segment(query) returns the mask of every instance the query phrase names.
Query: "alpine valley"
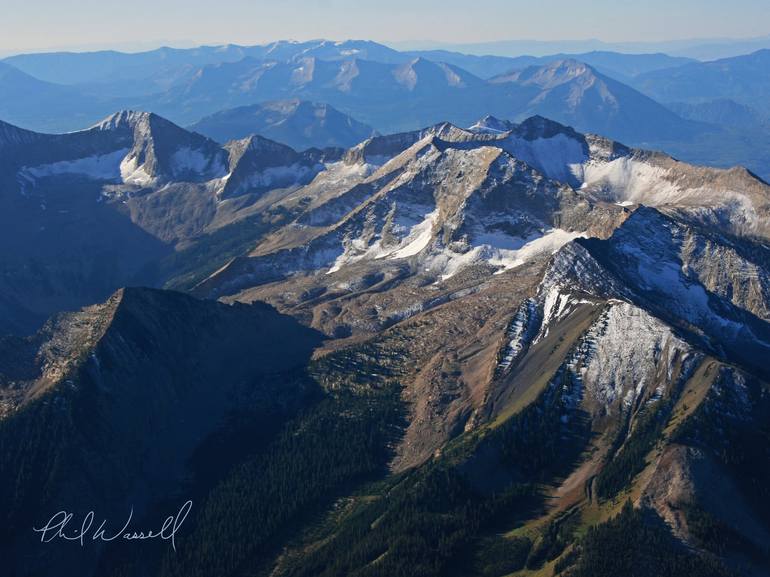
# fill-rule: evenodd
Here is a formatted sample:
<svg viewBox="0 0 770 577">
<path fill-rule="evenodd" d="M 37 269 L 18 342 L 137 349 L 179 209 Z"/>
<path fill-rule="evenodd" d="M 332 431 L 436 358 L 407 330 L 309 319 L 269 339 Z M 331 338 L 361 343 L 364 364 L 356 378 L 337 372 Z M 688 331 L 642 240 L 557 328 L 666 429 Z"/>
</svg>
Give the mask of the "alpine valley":
<svg viewBox="0 0 770 577">
<path fill-rule="evenodd" d="M 680 104 L 670 109 L 574 57 L 542 60 L 503 72 L 513 58 L 402 53 L 379 45 L 320 42 L 178 53 L 121 62 L 133 79 L 109 77 L 110 64 L 69 65 L 83 86 L 140 80 L 159 105 L 175 109 L 190 131 L 155 113 L 122 110 L 81 131 L 50 135 L 0 123 L 0 333 L 0 439 L 0 572 L 11 577 L 536 577 L 756 577 L 770 574 L 770 185 L 746 168 L 702 166 L 615 141 L 618 133 L 653 142 L 714 133 L 718 111 L 756 113 L 753 107 L 688 102 L 692 78 L 711 77 L 712 67 L 668 57 L 626 59 L 593 53 L 594 62 Z M 118 531 L 131 510 L 135 528 L 157 528 L 189 499 L 194 503 L 172 546 L 165 540 L 76 540 L 89 511 Z M 19 74 L 64 89 L 50 55 L 9 58 Z M 74 514 L 63 538 L 44 543 L 34 530 L 61 510 Z M 668 94 L 659 86 L 672 66 L 683 67 Z M 425 126 L 398 132 L 402 122 L 425 119 Z M 455 118 L 487 106 L 477 119 Z M 457 124 L 432 119 L 446 112 Z M 270 98 L 253 99 L 257 86 Z"/>
</svg>

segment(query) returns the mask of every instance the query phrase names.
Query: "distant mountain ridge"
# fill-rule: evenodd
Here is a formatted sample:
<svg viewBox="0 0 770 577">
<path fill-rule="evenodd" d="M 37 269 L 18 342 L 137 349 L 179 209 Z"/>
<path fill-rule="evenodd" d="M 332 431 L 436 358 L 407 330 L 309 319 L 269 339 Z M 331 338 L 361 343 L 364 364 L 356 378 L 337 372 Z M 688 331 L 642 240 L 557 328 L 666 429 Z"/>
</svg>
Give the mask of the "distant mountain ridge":
<svg viewBox="0 0 770 577">
<path fill-rule="evenodd" d="M 518 120 L 540 113 L 585 131 L 605 134 L 641 147 L 663 149 L 689 161 L 724 167 L 740 162 L 765 178 L 770 178 L 767 148 L 770 132 L 763 122 L 752 126 L 744 114 L 715 103 L 727 99 L 756 110 L 764 120 L 762 52 L 725 61 L 734 79 L 728 92 L 718 87 L 724 78 L 719 65 L 663 54 L 627 54 L 599 51 L 516 57 L 482 56 L 445 51 L 399 51 L 371 41 L 357 40 L 337 41 L 317 40 L 304 42 L 282 41 L 251 47 L 229 45 L 180 50 L 166 48 L 134 54 L 111 52 L 18 55 L 3 61 L 7 74 L 0 74 L 0 118 L 27 128 L 48 131 L 74 130 L 90 125 L 117 109 L 140 109 L 153 111 L 185 127 L 226 109 L 255 106 L 270 100 L 308 100 L 330 106 L 381 133 L 404 132 L 447 120 L 464 127 L 486 114 Z M 575 60 L 589 67 L 581 79 L 562 76 L 561 85 L 544 87 L 521 73 L 532 66 L 541 78 Z M 358 132 L 345 141 L 274 136 L 297 147 L 349 144 Z M 699 106 L 679 109 L 686 118 L 665 106 L 676 101 Z M 697 81 L 683 79 L 695 70 L 712 71 Z M 307 130 L 309 119 L 295 130 Z M 663 89 L 654 88 L 659 74 Z M 498 80 L 506 77 L 512 80 L 503 86 Z M 703 105 L 714 100 L 709 112 Z M 684 82 L 689 88 L 674 88 Z M 35 73 L 49 83 L 36 80 Z M 36 98 L 24 98 L 30 91 Z"/>
<path fill-rule="evenodd" d="M 537 113 L 574 126 L 580 130 L 589 130 L 624 140 L 643 141 L 658 138 L 663 139 L 672 137 L 685 138 L 701 130 L 697 125 L 684 120 L 661 105 L 619 82 L 603 75 L 584 63 L 570 59 L 557 61 L 541 66 L 534 66 L 492 79 L 491 82 L 504 85 L 508 83 L 524 87 L 536 87 L 540 92 L 532 98 L 522 111 L 517 114 L 518 118 Z"/>
<path fill-rule="evenodd" d="M 643 73 L 661 69 L 673 68 L 692 62 L 692 58 L 674 57 L 662 53 L 642 54 L 628 54 L 604 51 L 597 51 L 578 53 L 559 53 L 542 56 L 525 55 L 513 57 L 503 57 L 468 55 L 442 50 L 413 51 L 413 53 L 432 60 L 449 62 L 484 78 L 490 78 L 531 66 L 541 66 L 552 62 L 571 59 L 580 61 L 593 67 L 602 73 L 615 79 L 624 82 Z"/>
<path fill-rule="evenodd" d="M 522 40 L 506 40 L 475 43 L 447 44 L 406 42 L 398 45 L 410 49 L 441 49 L 474 55 L 495 54 L 515 57 L 522 54 L 530 54 L 536 56 L 546 56 L 556 53 L 576 54 L 594 51 L 611 51 L 635 54 L 664 53 L 679 57 L 699 59 L 704 61 L 731 57 L 770 47 L 770 35 L 761 35 L 750 38 L 717 38 L 689 39 L 666 41 L 616 42 L 604 42 L 598 39 L 554 41 Z"/>
<path fill-rule="evenodd" d="M 486 113 L 506 118 L 522 119 L 535 114 L 542 114 L 573 125 L 580 130 L 599 132 L 621 139 L 640 142 L 655 136 L 660 138 L 670 135 L 689 137 L 700 129 L 697 124 L 680 118 L 662 106 L 625 85 L 602 75 L 586 64 L 573 60 L 558 60 L 542 66 L 534 66 L 485 81 L 459 68 L 421 58 L 414 58 L 402 64 L 388 64 L 363 60 L 326 61 L 311 58 L 293 62 L 269 63 L 251 59 L 206 68 L 195 78 L 177 86 L 153 106 L 157 110 L 191 118 L 206 110 L 245 105 L 251 102 L 275 99 L 298 98 L 327 103 L 384 133 L 408 130 L 448 119 L 458 125 L 468 125 Z"/>
<path fill-rule="evenodd" d="M 718 99 L 695 102 L 675 102 L 666 104 L 667 107 L 682 117 L 691 120 L 721 125 L 731 127 L 759 129 L 764 125 L 770 125 L 770 119 L 760 113 L 755 109 L 727 98 Z"/>
<path fill-rule="evenodd" d="M 663 102 L 699 102 L 717 99 L 731 99 L 760 111 L 765 117 L 770 116 L 770 105 L 766 96 L 770 90 L 770 49 L 764 49 L 749 54 L 707 62 L 696 62 L 668 70 L 651 71 L 641 75 L 632 82 L 635 87 L 645 93 Z"/>
<path fill-rule="evenodd" d="M 390 63 L 403 63 L 416 57 L 453 64 L 481 77 L 489 77 L 512 70 L 522 64 L 528 65 L 570 57 L 583 60 L 589 64 L 606 64 L 617 70 L 624 76 L 632 76 L 651 69 L 669 67 L 687 62 L 691 59 L 667 56 L 663 54 L 626 54 L 618 52 L 561 52 L 542 57 L 477 55 L 445 50 L 413 50 L 399 51 L 376 42 L 360 40 L 333 41 L 329 40 L 314 40 L 305 42 L 279 41 L 263 45 L 250 46 L 226 45 L 180 49 L 165 47 L 138 53 L 103 51 L 79 53 L 63 52 L 24 54 L 7 57 L 4 61 L 33 76 L 53 83 L 99 85 L 122 78 L 128 80 L 152 79 L 152 85 L 161 86 L 170 79 L 162 80 L 162 75 L 177 77 L 178 72 L 213 64 L 237 61 L 246 58 L 274 61 L 286 61 L 309 57 L 316 57 L 323 60 L 338 60 L 354 58 Z"/>
<path fill-rule="evenodd" d="M 525 66 L 565 59 L 568 55 L 556 55 L 545 58 L 522 57 L 513 59 L 504 57 L 470 56 L 444 51 L 400 52 L 374 42 L 353 40 L 340 42 L 320 40 L 304 42 L 281 41 L 265 45 L 248 47 L 231 45 L 190 49 L 165 48 L 133 54 L 110 51 L 83 53 L 50 53 L 19 55 L 8 58 L 4 61 L 33 76 L 61 86 L 49 88 L 70 95 L 60 101 L 64 111 L 82 113 L 81 108 L 96 105 L 88 104 L 98 94 L 98 100 L 111 102 L 110 108 L 144 108 L 160 112 L 178 122 L 188 123 L 197 119 L 163 108 L 163 101 L 170 97 L 162 95 L 180 84 L 188 84 L 202 74 L 220 76 L 218 72 L 205 70 L 235 63 L 297 63 L 304 59 L 335 62 L 350 61 L 364 61 L 411 67 L 414 59 L 425 59 L 443 66 L 453 66 L 450 76 L 462 77 L 465 70 L 481 78 L 488 78 Z M 641 71 L 679 64 L 683 60 L 659 55 L 633 55 L 592 53 L 577 55 L 589 64 L 595 62 L 600 69 L 615 72 L 624 80 Z M 27 120 L 26 124 L 32 128 L 48 130 L 60 128 L 62 120 L 47 119 L 46 124 L 13 113 L 3 116 L 12 121 Z M 70 130 L 83 127 L 108 113 L 109 109 L 101 108 L 87 121 L 66 126 Z M 280 95 L 261 94 L 259 101 L 275 99 Z M 393 73 L 405 80 L 415 72 Z M 210 107 L 201 111 L 200 116 L 218 111 Z M 354 65 L 350 71 L 341 73 L 344 78 L 356 73 Z M 252 105 L 256 103 L 246 101 L 232 104 Z M 477 111 L 476 117 L 485 111 Z"/>
<path fill-rule="evenodd" d="M 298 150 L 313 148 L 339 147 L 348 148 L 373 135 L 374 129 L 338 111 L 330 105 L 294 99 L 270 102 L 221 111 L 204 118 L 190 126 L 191 130 L 204 134 L 220 142 L 242 138 L 252 134 L 258 134 L 288 145 Z"/>
<path fill-rule="evenodd" d="M 67 86 L 44 81 L 30 75 L 0 60 L 0 118 L 11 119 L 15 123 L 27 127 L 49 126 L 55 129 L 67 129 L 62 127 L 80 128 L 91 124 L 95 119 L 106 115 L 113 107 L 103 102 L 97 97 L 85 93 L 77 87 Z"/>
</svg>

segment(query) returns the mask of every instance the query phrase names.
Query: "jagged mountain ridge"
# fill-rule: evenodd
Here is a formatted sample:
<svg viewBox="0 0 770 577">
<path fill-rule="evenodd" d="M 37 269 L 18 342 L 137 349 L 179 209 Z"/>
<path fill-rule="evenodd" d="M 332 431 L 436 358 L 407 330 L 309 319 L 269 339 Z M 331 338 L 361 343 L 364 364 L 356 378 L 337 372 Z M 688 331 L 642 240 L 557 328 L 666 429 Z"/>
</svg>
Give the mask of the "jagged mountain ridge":
<svg viewBox="0 0 770 577">
<path fill-rule="evenodd" d="M 630 149 L 600 137 L 586 136 L 537 116 L 517 126 L 485 118 L 468 131 L 444 124 L 427 131 L 371 139 L 352 150 L 346 157 L 348 162 L 382 164 L 376 171 L 348 191 L 323 204 L 310 204 L 308 212 L 293 224 L 266 238 L 248 258 L 237 260 L 200 286 L 203 295 L 210 286 L 216 295 L 231 294 L 260 281 L 260 274 L 274 281 L 292 273 L 336 272 L 342 265 L 367 260 L 379 266 L 393 258 L 415 266 L 415 258 L 439 277 L 447 278 L 463 267 L 486 262 L 504 268 L 518 262 L 515 253 L 549 246 L 551 230 L 563 243 L 571 239 L 559 233 L 607 236 L 618 221 L 608 214 L 620 212 L 619 206 L 642 204 L 668 207 L 687 213 L 691 219 L 721 228 L 727 234 L 767 239 L 768 186 L 744 170 L 722 171 L 692 167 L 661 154 Z M 455 174 L 460 197 L 442 191 L 446 174 Z M 473 205 L 472 194 L 478 194 L 481 203 L 496 203 L 501 217 L 494 223 L 493 209 Z M 518 185 L 532 195 L 530 202 L 514 196 Z M 508 201 L 521 212 L 518 222 L 513 222 L 511 208 L 505 208 Z"/>
<path fill-rule="evenodd" d="M 570 442 L 584 443 L 582 453 L 563 475 L 547 484 L 547 505 L 532 524 L 513 523 L 501 546 L 527 535 L 529 554 L 520 559 L 513 548 L 498 556 L 483 548 L 475 562 L 504 558 L 510 574 L 536 569 L 561 571 L 584 563 L 585 547 L 571 554 L 575 531 L 616 515 L 619 500 L 629 499 L 667 526 L 657 547 L 672 539 L 714 563 L 702 574 L 729 575 L 715 555 L 760 576 L 767 565 L 768 517 L 761 488 L 770 471 L 752 459 L 766 457 L 770 448 L 760 423 L 769 410 L 767 376 L 761 360 L 767 356 L 767 321 L 747 322 L 741 331 L 755 331 L 734 347 L 725 346 L 712 322 L 713 316 L 745 322 L 744 312 L 764 314 L 751 295 L 766 294 L 768 266 L 765 249 L 744 238 L 740 242 L 693 223 L 675 211 L 638 208 L 605 240 L 574 240 L 542 264 L 532 263 L 503 273 L 487 283 L 474 278 L 456 279 L 452 296 L 441 301 L 441 290 L 432 290 L 436 304 L 413 310 L 381 329 L 373 339 L 381 356 L 373 377 L 383 384 L 396 366 L 412 415 L 393 465 L 400 473 L 389 487 L 350 506 L 356 514 L 336 522 L 319 535 L 314 533 L 266 566 L 281 576 L 331 557 L 344 566 L 331 572 L 341 575 L 366 563 L 342 552 L 351 547 L 362 555 L 371 541 L 388 543 L 380 560 L 387 570 L 397 570 L 406 552 L 394 556 L 396 535 L 425 535 L 425 522 L 441 534 L 461 535 L 430 519 L 438 509 L 444 518 L 456 519 L 448 493 L 424 507 L 410 500 L 407 511 L 417 509 L 417 519 L 387 529 L 399 509 L 398 485 L 435 494 L 443 487 L 430 473 L 453 474 L 475 489 L 464 498 L 473 500 L 506 488 L 527 475 L 528 460 L 553 449 L 545 442 L 520 443 L 515 423 L 526 439 L 543 434 L 560 448 L 546 454 L 567 459 Z M 367 308 L 382 302 L 376 295 L 385 291 L 403 308 L 405 296 L 419 292 L 419 282 L 404 291 L 386 283 L 367 294 L 335 295 L 332 305 L 348 316 L 355 312 L 349 301 L 361 299 Z M 705 514 L 711 524 L 739 545 L 704 543 L 700 524 Z M 546 557 L 538 558 L 538 543 L 549 543 L 547 535 L 558 528 L 568 541 Z M 445 575 L 463 558 L 460 550 L 439 559 L 430 574 Z M 349 541 L 359 515 L 382 520 Z M 682 280 L 655 285 L 656 270 L 667 280 L 675 270 Z M 493 522 L 481 535 L 498 534 L 501 526 Z M 533 413 L 549 419 L 544 433 Z M 743 453 L 740 438 L 755 448 Z M 498 434 L 507 435 L 501 447 L 494 443 Z M 306 295 L 318 303 L 319 291 Z M 409 359 L 401 364 L 395 351 Z M 730 263 L 723 272 L 718 263 Z"/>
<path fill-rule="evenodd" d="M 549 263 L 535 297 L 523 303 L 511 322 L 497 381 L 489 395 L 489 409 L 498 419 L 524 398 L 532 399 L 531 378 L 523 380 L 550 335 L 563 334 L 566 326 L 584 317 L 589 319 L 554 379 L 571 382 L 568 404 L 577 401 L 595 420 L 594 430 L 613 436 L 619 415 L 629 420 L 626 444 L 630 443 L 635 430 L 644 427 L 638 420 L 646 412 L 661 410 L 668 413 L 669 424 L 659 442 L 665 446 L 637 469 L 640 477 L 630 476 L 623 482 L 633 482 L 632 495 L 653 508 L 672 526 L 676 536 L 690 543 L 698 542 L 698 535 L 679 508 L 709 493 L 718 500 L 732 499 L 737 508 L 732 511 L 715 503 L 699 502 L 713 514 L 729 523 L 757 546 L 767 537 L 767 526 L 737 493 L 735 473 L 708 448 L 692 449 L 693 439 L 674 434 L 677 426 L 699 411 L 713 411 L 721 402 L 743 404 L 743 409 L 721 407 L 734 420 L 730 427 L 742 427 L 756 417 L 755 408 L 766 404 L 767 372 L 761 359 L 766 358 L 770 345 L 766 312 L 769 258 L 766 245 L 755 252 L 708 230 L 650 208 L 638 208 L 607 240 L 579 239 L 562 248 Z M 567 506 L 575 501 L 566 491 L 578 480 L 586 482 L 589 493 L 607 491 L 601 470 L 612 455 L 588 460 L 555 493 Z M 696 468 L 710 467 L 711 480 Z M 666 486 L 674 475 L 674 485 Z"/>
<path fill-rule="evenodd" d="M 352 244 L 323 265 L 332 270 L 335 260 L 356 262 L 367 216 L 356 206 L 388 182 L 401 187 L 397 178 L 428 178 L 422 187 L 443 178 L 442 170 L 455 171 L 469 189 L 508 186 L 522 177 L 521 187 L 566 188 L 513 224 L 507 216 L 495 222 L 461 224 L 465 220 L 463 201 L 430 218 L 431 197 L 408 199 L 409 208 L 401 201 L 395 213 L 386 204 L 395 193 L 384 192 L 365 209 L 377 209 L 378 229 L 391 219 L 389 258 L 416 250 L 422 228 L 431 240 L 437 238 L 429 219 L 458 220 L 443 233 L 441 245 L 455 247 L 433 261 L 448 274 L 479 262 L 517 263 L 516 251 L 542 253 L 576 235 L 612 229 L 606 207 L 630 203 L 682 205 L 699 222 L 716 224 L 733 234 L 765 237 L 766 186 L 744 170 L 723 171 L 692 167 L 662 155 L 633 150 L 600 137 L 586 136 L 540 117 L 515 125 L 486 118 L 467 131 L 444 123 L 425 130 L 370 139 L 345 153 L 339 149 L 296 151 L 257 136 L 223 146 L 151 114 L 121 112 L 85 131 L 61 135 L 42 135 L 4 125 L 3 179 L 6 185 L 8 247 L 24 247 L 10 259 L 22 263 L 37 249 L 39 237 L 54 235 L 74 217 L 95 218 L 99 228 L 115 221 L 111 235 L 129 233 L 143 249 L 136 252 L 123 242 L 125 272 L 111 272 L 96 293 L 86 291 L 87 297 L 60 297 L 45 304 L 48 280 L 30 292 L 16 277 L 6 292 L 6 308 L 20 311 L 8 327 L 28 326 L 34 316 L 100 299 L 121 283 L 113 278 L 164 282 L 151 266 L 174 248 L 185 251 L 216 235 L 228 243 L 242 222 L 258 220 L 260 227 L 240 242 L 253 247 L 264 233 L 296 220 L 298 226 L 285 228 L 260 244 L 261 255 L 273 253 L 293 236 L 300 246 L 317 237 L 309 247 L 329 243 L 333 252 L 346 236 Z M 40 221 L 41 229 L 19 231 L 14 223 L 22 212 Z M 487 172 L 465 174 L 462 164 L 476 165 L 476 157 L 489 159 Z M 288 260 L 281 263 L 285 271 L 302 270 Z M 73 181 L 84 191 L 71 198 Z M 78 250 L 93 251 L 84 237 Z M 586 209 L 598 219 L 596 224 L 586 220 Z M 77 201 L 79 208 L 74 212 L 65 205 Z M 97 273 L 87 267 L 80 278 Z M 352 210 L 357 216 L 339 221 Z M 63 206 L 48 210 L 48 202 Z M 322 229 L 334 225 L 336 232 Z"/>
<path fill-rule="evenodd" d="M 122 284 L 161 284 L 164 274 L 158 271 L 159 262 L 182 246 L 255 214 L 255 205 L 265 192 L 304 185 L 342 152 L 312 150 L 301 153 L 258 136 L 223 146 L 195 133 L 189 132 L 154 114 L 125 111 L 109 117 L 88 130 L 60 135 L 32 133 L 3 124 L 1 170 L 3 217 L 3 258 L 6 265 L 2 280 L 4 330 L 29 331 L 55 311 L 74 308 L 103 299 Z M 30 270 L 30 261 L 40 263 Z"/>
<path fill-rule="evenodd" d="M 744 170 L 721 171 L 690 166 L 658 153 L 635 150 L 597 136 L 585 135 L 538 117 L 516 126 L 487 116 L 468 131 L 444 124 L 425 132 L 371 139 L 349 153 L 347 159 L 365 163 L 392 156 L 349 194 L 338 197 L 339 211 L 318 204 L 291 226 L 267 236 L 248 258 L 238 259 L 197 287 L 198 295 L 226 295 L 225 301 L 265 300 L 334 337 L 342 351 L 363 339 L 374 339 L 388 350 L 410 343 L 402 379 L 411 418 L 392 465 L 398 472 L 432 462 L 455 436 L 496 427 L 565 383 L 558 409 L 569 432 L 588 418 L 597 437 L 587 450 L 593 454 L 552 487 L 554 504 L 546 519 L 553 519 L 576 505 L 580 511 L 606 511 L 617 469 L 630 457 L 616 446 L 636 443 L 654 411 L 673 424 L 717 405 L 721 389 L 734 381 L 751 391 L 751 416 L 730 427 L 756 427 L 768 376 L 761 360 L 768 355 L 768 185 Z M 674 525 L 677 538 L 693 544 L 698 538 L 681 515 L 660 494 L 666 475 L 682 475 L 690 485 L 677 486 L 673 500 L 683 506 L 711 490 L 697 467 L 709 467 L 720 481 L 720 499 L 727 499 L 737 474 L 713 454 L 698 453 L 669 432 L 663 438 L 667 450 L 622 481 L 634 497 Z M 736 512 L 705 507 L 720 519 L 740 519 L 740 532 L 759 548 L 768 528 L 739 497 Z M 486 464 L 474 476 L 499 478 L 498 465 Z M 431 170 L 455 177 L 457 185 L 431 179 Z M 541 227 L 532 238 L 516 228 L 524 223 Z M 500 215 L 519 215 L 519 221 L 501 226 Z M 564 233 L 547 232 L 557 221 Z M 546 238 L 558 241 L 532 249 Z M 695 404 L 685 394 L 708 400 Z"/>
<path fill-rule="evenodd" d="M 110 52 L 21 55 L 6 59 L 35 76 L 68 85 L 41 87 L 35 93 L 52 93 L 44 107 L 18 96 L 27 93 L 9 81 L 8 90 L 19 97 L 7 100 L 12 107 L 4 119 L 38 130 L 74 130 L 90 124 L 117 108 L 150 109 L 180 124 L 189 125 L 220 110 L 269 100 L 299 98 L 324 102 L 383 132 L 411 130 L 447 119 L 464 126 L 487 113 L 521 120 L 533 114 L 542 114 L 586 132 L 599 133 L 644 148 L 660 149 L 695 163 L 723 167 L 741 163 L 767 179 L 767 161 L 762 149 L 769 137 L 765 124 L 738 127 L 714 122 L 714 115 L 684 111 L 686 119 L 648 99 L 639 79 L 652 74 L 689 74 L 690 67 L 703 65 L 661 55 L 605 53 L 556 54 L 540 58 L 475 57 L 443 51 L 399 52 L 372 42 L 354 40 L 341 42 L 321 40 L 304 42 L 280 41 L 269 45 L 249 47 L 231 45 L 183 50 L 165 48 L 133 55 Z M 689 85 L 686 96 L 650 94 L 662 104 L 686 99 L 695 104 L 716 98 L 732 97 L 761 111 L 763 105 L 756 101 L 762 52 L 723 62 L 752 99 L 749 103 L 739 95 L 713 92 L 713 74 L 721 74 L 719 66 L 702 68 L 711 75 L 703 82 Z M 576 60 L 592 67 L 582 80 L 565 78 L 562 86 L 543 91 L 535 86 L 508 82 L 504 87 L 489 78 L 514 76 L 529 65 L 544 70 Z M 49 110 L 50 117 L 40 118 L 41 110 Z M 126 70 L 124 78 L 114 70 Z M 750 138 L 742 130 L 751 130 Z"/>
</svg>

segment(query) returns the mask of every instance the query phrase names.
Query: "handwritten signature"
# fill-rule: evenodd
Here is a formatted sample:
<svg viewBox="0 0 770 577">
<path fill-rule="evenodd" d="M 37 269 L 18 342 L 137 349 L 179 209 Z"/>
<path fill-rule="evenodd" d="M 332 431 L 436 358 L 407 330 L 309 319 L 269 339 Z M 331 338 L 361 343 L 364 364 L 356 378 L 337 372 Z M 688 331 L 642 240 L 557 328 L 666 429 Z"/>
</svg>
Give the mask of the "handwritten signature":
<svg viewBox="0 0 770 577">
<path fill-rule="evenodd" d="M 85 515 L 80 526 L 73 522 L 73 514 L 66 511 L 59 511 L 52 516 L 45 526 L 38 528 L 33 527 L 33 531 L 41 533 L 41 543 L 48 543 L 57 539 L 68 541 L 79 542 L 80 546 L 84 546 L 89 534 L 92 541 L 99 541 L 110 542 L 118 539 L 131 540 L 144 540 L 155 539 L 170 540 L 172 548 L 176 551 L 176 535 L 187 517 L 192 507 L 192 501 L 188 500 L 179 510 L 177 514 L 166 518 L 159 530 L 153 530 L 137 531 L 130 529 L 134 512 L 132 507 L 127 520 L 121 529 L 116 532 L 109 532 L 106 526 L 107 520 L 103 520 L 99 526 L 95 528 L 95 514 L 92 510 Z"/>
</svg>

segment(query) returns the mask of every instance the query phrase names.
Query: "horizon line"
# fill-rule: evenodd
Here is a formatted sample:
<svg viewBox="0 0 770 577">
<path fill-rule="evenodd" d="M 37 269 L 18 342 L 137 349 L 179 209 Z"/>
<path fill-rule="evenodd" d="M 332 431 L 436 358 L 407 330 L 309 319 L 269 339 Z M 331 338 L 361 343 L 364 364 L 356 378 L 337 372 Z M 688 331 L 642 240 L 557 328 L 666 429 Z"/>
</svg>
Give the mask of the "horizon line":
<svg viewBox="0 0 770 577">
<path fill-rule="evenodd" d="M 188 50 L 199 48 L 249 47 L 264 46 L 282 42 L 302 43 L 313 42 L 371 42 L 383 45 L 398 51 L 407 51 L 448 50 L 451 46 L 456 52 L 460 47 L 476 48 L 491 47 L 507 44 L 529 44 L 539 45 L 581 43 L 595 43 L 617 48 L 637 46 L 646 46 L 686 44 L 716 44 L 770 40 L 770 33 L 762 35 L 720 37 L 696 37 L 650 40 L 632 40 L 612 41 L 594 37 L 582 38 L 549 39 L 531 38 L 510 38 L 465 42 L 454 42 L 446 40 L 419 39 L 405 40 L 389 40 L 366 38 L 344 38 L 340 39 L 319 37 L 295 38 L 282 38 L 271 40 L 248 42 L 204 41 L 180 39 L 132 42 L 126 41 L 112 43 L 72 44 L 43 47 L 15 49 L 0 49 L 0 58 L 5 59 L 10 57 L 31 54 L 67 53 L 80 54 L 106 52 L 116 52 L 126 54 L 140 54 L 163 49 Z M 423 45 L 419 48 L 406 48 L 410 46 Z"/>
</svg>

